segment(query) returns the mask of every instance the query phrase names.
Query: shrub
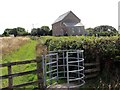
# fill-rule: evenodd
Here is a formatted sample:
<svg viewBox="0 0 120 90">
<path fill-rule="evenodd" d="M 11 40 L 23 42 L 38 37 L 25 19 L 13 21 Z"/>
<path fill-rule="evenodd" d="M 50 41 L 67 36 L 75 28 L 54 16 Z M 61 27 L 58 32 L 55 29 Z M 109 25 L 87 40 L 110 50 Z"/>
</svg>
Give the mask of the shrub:
<svg viewBox="0 0 120 90">
<path fill-rule="evenodd" d="M 78 49 L 82 49 L 84 50 L 84 54 L 85 62 L 96 62 L 96 58 L 97 59 L 102 63 L 101 66 L 103 68 L 105 68 L 103 67 L 107 65 L 105 64 L 112 65 L 108 67 L 114 66 L 113 65 L 113 62 L 116 60 L 120 60 L 120 38 L 119 36 L 103 37 L 98 37 L 100 38 L 96 37 L 92 36 L 93 37 L 86 36 L 88 37 L 84 36 L 70 36 L 68 37 L 41 37 L 42 41 L 44 40 L 43 44 L 47 46 L 48 48 L 48 50 L 61 50 Z"/>
</svg>

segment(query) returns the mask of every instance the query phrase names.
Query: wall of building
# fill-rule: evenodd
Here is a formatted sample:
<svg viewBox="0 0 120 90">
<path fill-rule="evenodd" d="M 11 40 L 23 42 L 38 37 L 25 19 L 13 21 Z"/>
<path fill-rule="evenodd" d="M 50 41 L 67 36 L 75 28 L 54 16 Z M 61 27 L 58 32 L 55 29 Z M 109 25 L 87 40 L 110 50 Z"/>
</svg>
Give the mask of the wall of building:
<svg viewBox="0 0 120 90">
<path fill-rule="evenodd" d="M 81 27 L 66 27 L 68 28 L 67 31 L 68 35 L 74 35 L 72 36 L 80 35 L 84 35 L 85 33 L 84 26 L 79 26 Z"/>
<path fill-rule="evenodd" d="M 63 31 L 61 26 L 61 22 L 56 22 L 58 23 L 52 24 L 52 31 L 53 29 L 52 34 L 54 36 L 58 36 L 63 35 Z"/>
</svg>

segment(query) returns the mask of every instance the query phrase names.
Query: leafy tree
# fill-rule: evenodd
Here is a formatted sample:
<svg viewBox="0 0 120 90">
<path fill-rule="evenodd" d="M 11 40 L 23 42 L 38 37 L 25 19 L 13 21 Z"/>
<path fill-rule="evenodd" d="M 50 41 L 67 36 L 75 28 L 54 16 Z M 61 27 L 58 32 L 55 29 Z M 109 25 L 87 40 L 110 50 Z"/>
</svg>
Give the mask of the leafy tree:
<svg viewBox="0 0 120 90">
<path fill-rule="evenodd" d="M 51 29 L 47 26 L 42 26 L 41 29 L 44 33 L 44 35 L 48 35 L 50 30 Z"/>
<path fill-rule="evenodd" d="M 34 36 L 42 36 L 49 35 L 50 34 L 50 30 L 48 26 L 43 26 L 40 28 L 33 28 L 31 31 L 31 35 Z"/>
<path fill-rule="evenodd" d="M 1 35 L 4 36 L 9 36 L 9 35 L 6 31 Z"/>
<path fill-rule="evenodd" d="M 20 36 L 27 35 L 29 33 L 27 32 L 26 32 L 24 28 L 20 27 L 15 28 L 9 29 L 10 28 L 5 29 L 4 33 L 2 34 L 6 36 L 10 35 L 14 35 L 16 38 L 16 36 Z"/>
<path fill-rule="evenodd" d="M 102 36 L 110 36 L 113 35 L 111 36 L 116 35 L 118 34 L 118 32 L 114 27 L 106 25 L 100 25 L 102 26 L 98 26 L 94 28 L 94 32 L 97 34 L 101 35 Z"/>
<path fill-rule="evenodd" d="M 50 30 L 48 35 L 52 36 L 52 30 Z"/>
<path fill-rule="evenodd" d="M 31 31 L 31 35 L 34 36 L 43 36 L 44 35 L 44 31 L 39 28 L 33 28 Z"/>
<path fill-rule="evenodd" d="M 20 27 L 14 28 L 15 31 L 17 31 L 18 35 L 23 36 L 23 35 L 27 35 L 29 33 L 27 32 L 26 32 L 24 28 Z"/>
<path fill-rule="evenodd" d="M 92 36 L 94 32 L 94 29 L 92 28 L 87 28 L 86 31 L 88 34 L 88 36 Z"/>
<path fill-rule="evenodd" d="M 118 32 L 114 27 L 106 25 L 100 25 L 102 26 L 98 26 L 94 28 L 87 28 L 86 30 L 88 33 L 88 35 L 91 35 L 89 36 L 94 35 L 97 36 L 95 35 L 102 36 L 113 36 L 118 34 Z"/>
<path fill-rule="evenodd" d="M 31 35 L 34 36 L 38 35 L 37 34 L 37 29 L 35 28 L 34 27 L 31 31 Z"/>
</svg>

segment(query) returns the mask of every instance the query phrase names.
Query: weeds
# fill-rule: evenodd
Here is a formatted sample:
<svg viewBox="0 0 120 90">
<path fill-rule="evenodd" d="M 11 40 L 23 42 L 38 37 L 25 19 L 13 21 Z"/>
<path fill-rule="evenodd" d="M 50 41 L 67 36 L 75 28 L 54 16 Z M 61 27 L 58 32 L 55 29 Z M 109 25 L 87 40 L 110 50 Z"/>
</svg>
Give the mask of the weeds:
<svg viewBox="0 0 120 90">
<path fill-rule="evenodd" d="M 25 37 L 3 37 L 1 38 L 0 39 L 1 42 L 0 47 L 1 47 L 0 50 L 3 56 L 4 55 L 5 55 L 14 51 L 15 50 L 16 50 L 29 41 L 29 38 Z"/>
</svg>

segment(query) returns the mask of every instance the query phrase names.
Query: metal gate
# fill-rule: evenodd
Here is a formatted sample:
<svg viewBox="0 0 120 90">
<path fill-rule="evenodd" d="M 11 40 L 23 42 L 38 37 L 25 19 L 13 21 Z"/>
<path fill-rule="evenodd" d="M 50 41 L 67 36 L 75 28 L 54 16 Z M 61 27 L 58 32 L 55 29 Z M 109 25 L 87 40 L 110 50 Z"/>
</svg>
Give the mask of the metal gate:
<svg viewBox="0 0 120 90">
<path fill-rule="evenodd" d="M 50 87 L 52 85 L 57 83 L 58 81 L 58 54 L 57 53 L 53 53 L 54 54 L 43 55 L 42 58 L 43 65 L 42 63 L 43 67 L 43 74 L 44 76 L 43 75 L 44 79 L 44 86 L 46 87 Z"/>
<path fill-rule="evenodd" d="M 67 82 L 68 88 L 73 88 L 82 86 L 85 82 L 84 79 L 84 61 L 83 54 L 83 50 L 75 50 L 77 51 L 72 51 L 66 52 L 66 56 L 67 68 Z M 75 85 L 71 86 L 73 85 L 69 83 L 74 83 Z"/>
<path fill-rule="evenodd" d="M 83 50 L 60 50 L 56 51 L 50 51 L 48 55 L 43 56 L 43 65 L 44 81 L 44 85 L 50 86 L 58 82 L 58 80 L 64 79 L 66 81 L 68 89 L 69 88 L 73 88 L 81 86 L 85 83 L 84 78 L 85 77 L 84 74 L 84 63 Z M 72 84 L 70 83 L 74 83 L 74 85 Z"/>
</svg>

